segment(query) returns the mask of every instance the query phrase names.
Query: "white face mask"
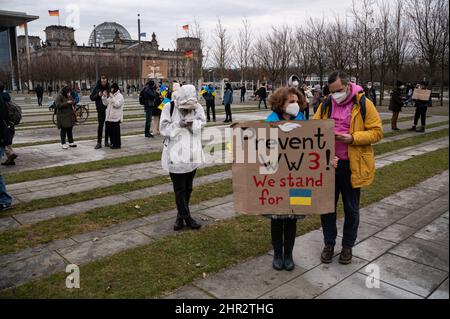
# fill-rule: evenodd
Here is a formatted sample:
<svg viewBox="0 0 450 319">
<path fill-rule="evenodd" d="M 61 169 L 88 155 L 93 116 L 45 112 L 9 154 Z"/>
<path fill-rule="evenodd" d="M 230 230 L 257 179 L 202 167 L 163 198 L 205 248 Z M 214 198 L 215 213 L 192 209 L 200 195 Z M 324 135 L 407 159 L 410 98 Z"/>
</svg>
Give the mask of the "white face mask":
<svg viewBox="0 0 450 319">
<path fill-rule="evenodd" d="M 337 93 L 333 93 L 332 95 L 334 99 L 337 103 L 338 104 L 342 103 L 347 97 L 347 92 L 335 92 Z"/>
<path fill-rule="evenodd" d="M 293 116 L 297 116 L 300 110 L 298 103 L 292 103 L 288 105 L 286 109 L 286 114 Z"/>
<path fill-rule="evenodd" d="M 298 87 L 299 83 L 298 81 L 293 81 L 293 83 L 292 83 L 294 87 Z"/>
</svg>

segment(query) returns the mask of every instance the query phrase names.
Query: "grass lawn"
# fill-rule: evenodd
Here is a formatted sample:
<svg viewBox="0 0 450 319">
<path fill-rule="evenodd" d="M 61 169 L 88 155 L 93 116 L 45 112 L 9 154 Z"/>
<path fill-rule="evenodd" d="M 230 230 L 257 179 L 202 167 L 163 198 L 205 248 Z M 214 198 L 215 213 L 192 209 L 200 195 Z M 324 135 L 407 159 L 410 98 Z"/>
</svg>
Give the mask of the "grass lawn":
<svg viewBox="0 0 450 319">
<path fill-rule="evenodd" d="M 152 298 L 159 297 L 202 276 L 219 271 L 250 258 L 266 253 L 271 250 L 269 220 L 261 217 L 249 216 L 241 216 L 219 222 L 195 232 L 186 232 L 164 238 L 153 243 L 125 251 L 80 267 L 81 281 L 81 288 L 69 290 L 65 286 L 66 273 L 59 273 L 27 283 L 16 288 L 8 289 L 0 292 L 0 298 Z M 446 148 L 387 166 L 378 170 L 374 184 L 362 191 L 361 206 L 364 207 L 440 173 L 448 169 L 448 148 Z M 318 216 L 312 216 L 298 223 L 298 236 L 320 227 L 320 220 Z M 231 180 L 221 182 L 223 190 L 215 194 L 216 197 L 226 195 L 231 186 Z M 208 186 L 208 194 L 212 186 Z M 338 213 L 342 217 L 342 210 Z"/>
</svg>

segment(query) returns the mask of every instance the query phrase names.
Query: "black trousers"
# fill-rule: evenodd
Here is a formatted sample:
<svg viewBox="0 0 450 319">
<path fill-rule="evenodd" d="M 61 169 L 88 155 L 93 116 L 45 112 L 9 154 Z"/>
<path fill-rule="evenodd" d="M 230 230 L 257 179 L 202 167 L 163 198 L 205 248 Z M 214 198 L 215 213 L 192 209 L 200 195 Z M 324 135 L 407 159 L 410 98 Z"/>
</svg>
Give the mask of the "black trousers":
<svg viewBox="0 0 450 319">
<path fill-rule="evenodd" d="M 109 133 L 110 137 L 111 145 L 115 147 L 121 147 L 121 139 L 120 126 L 120 122 L 106 122 L 106 129 Z"/>
<path fill-rule="evenodd" d="M 260 98 L 258 106 L 259 109 L 261 105 L 261 103 L 263 100 L 266 109 L 267 109 L 266 98 Z"/>
<path fill-rule="evenodd" d="M 224 120 L 228 121 L 232 121 L 231 105 L 229 104 L 227 104 L 225 105 L 226 119 Z"/>
<path fill-rule="evenodd" d="M 66 142 L 66 135 L 69 143 L 73 143 L 74 142 L 73 137 L 73 127 L 68 127 L 70 128 L 61 128 L 60 133 L 61 140 L 61 144 L 65 144 Z"/>
<path fill-rule="evenodd" d="M 422 127 L 425 128 L 426 122 L 426 118 L 427 108 L 429 107 L 416 107 L 414 119 L 414 126 L 417 126 L 419 118 L 420 118 Z"/>
<path fill-rule="evenodd" d="M 285 253 L 292 253 L 293 248 L 295 243 L 296 233 L 297 219 L 292 219 L 288 218 L 284 219 L 276 219 L 272 218 L 271 223 L 271 227 L 272 243 L 274 250 L 275 254 L 281 254 L 283 251 L 283 247 Z"/>
<path fill-rule="evenodd" d="M 337 170 L 336 168 L 335 189 L 335 212 L 329 214 L 321 215 L 321 222 L 323 230 L 325 245 L 329 245 L 334 246 L 336 243 L 337 232 L 336 221 L 337 216 L 336 211 L 337 203 L 341 193 L 344 207 L 345 217 L 343 235 L 342 245 L 346 247 L 353 247 L 356 241 L 359 224 L 359 222 L 360 188 L 353 189 L 351 183 L 351 177 L 350 164 L 348 160 L 339 160 Z"/>
<path fill-rule="evenodd" d="M 43 106 L 42 105 L 43 96 L 39 96 L 38 94 L 37 99 L 37 101 L 39 106 Z"/>
<path fill-rule="evenodd" d="M 206 101 L 207 113 L 207 120 L 210 121 L 210 110 L 212 113 L 212 117 L 214 122 L 216 120 L 215 109 L 215 102 L 213 101 Z"/>
<path fill-rule="evenodd" d="M 304 115 L 306 119 L 309 119 L 309 106 L 307 106 L 303 112 Z"/>
<path fill-rule="evenodd" d="M 107 143 L 109 139 L 109 134 L 108 130 L 105 125 L 106 114 L 106 110 L 97 109 L 98 123 L 97 142 L 99 144 L 101 144 L 103 132 L 103 128 L 105 127 L 105 143 Z"/>
<path fill-rule="evenodd" d="M 193 180 L 196 173 L 196 169 L 194 171 L 187 173 L 180 174 L 170 173 L 170 177 L 172 181 L 174 189 L 176 204 L 178 213 L 176 218 L 180 218 L 184 219 L 191 216 L 189 208 L 189 204 L 190 198 L 193 188 Z"/>
</svg>

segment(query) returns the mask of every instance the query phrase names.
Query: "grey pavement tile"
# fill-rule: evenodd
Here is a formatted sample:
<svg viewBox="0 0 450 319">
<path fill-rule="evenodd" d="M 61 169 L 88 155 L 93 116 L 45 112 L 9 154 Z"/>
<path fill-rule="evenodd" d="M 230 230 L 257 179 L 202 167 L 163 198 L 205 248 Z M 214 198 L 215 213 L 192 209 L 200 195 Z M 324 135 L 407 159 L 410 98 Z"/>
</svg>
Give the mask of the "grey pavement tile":
<svg viewBox="0 0 450 319">
<path fill-rule="evenodd" d="M 446 272 L 415 262 L 411 260 L 388 253 L 382 256 L 369 265 L 379 266 L 380 280 L 423 297 L 426 297 L 439 286 L 439 284 L 449 275 Z"/>
<path fill-rule="evenodd" d="M 368 263 L 368 262 L 358 258 L 353 258 L 352 263 L 348 265 L 342 265 L 338 263 L 338 257 L 335 257 L 332 264 L 327 265 L 322 264 L 312 269 L 281 286 L 262 296 L 261 299 L 310 299 L 316 297 L 331 287 L 337 284 Z"/>
<path fill-rule="evenodd" d="M 272 269 L 272 256 L 268 255 L 265 255 L 255 258 L 224 271 L 193 283 L 197 286 L 211 294 L 217 298 L 230 299 L 251 299 L 256 298 L 292 279 L 306 271 L 300 267 L 296 267 L 292 272 L 283 271 L 279 272 Z"/>
<path fill-rule="evenodd" d="M 448 173 L 444 173 L 427 180 L 416 185 L 417 187 L 422 188 L 426 188 L 445 193 L 449 191 L 449 180 L 448 171 L 445 171 Z"/>
<path fill-rule="evenodd" d="M 3 255 L 0 256 L 0 266 L 3 266 L 7 264 L 15 262 L 35 256 L 44 253 L 42 252 L 47 252 L 52 251 L 57 249 L 72 246 L 76 242 L 71 239 L 65 239 L 63 240 L 57 240 L 50 243 L 40 245 L 35 247 L 29 248 L 24 249 L 20 251 Z"/>
<path fill-rule="evenodd" d="M 29 258 L 20 262 L 12 263 L 2 266 L 2 270 L 0 273 L 0 289 L 2 289 L 15 286 L 25 282 L 54 272 L 65 270 L 65 262 L 58 254 L 49 251 Z"/>
<path fill-rule="evenodd" d="M 59 249 L 58 252 L 66 259 L 70 262 L 78 265 L 87 263 L 96 259 L 114 254 L 118 252 L 145 244 L 150 243 L 152 240 L 148 237 L 134 230 L 131 230 L 100 238 L 96 241 L 91 241 L 71 246 L 71 247 Z"/>
<path fill-rule="evenodd" d="M 361 221 L 358 228 L 357 237 L 355 244 L 357 244 L 362 241 L 372 236 L 376 233 L 380 231 L 382 228 L 378 226 L 366 223 Z M 338 237 L 337 241 L 341 241 L 342 240 L 343 232 L 344 219 L 337 220 Z"/>
<path fill-rule="evenodd" d="M 316 298 L 319 299 L 421 299 L 421 297 L 399 288 L 391 285 L 382 281 L 379 282 L 379 288 L 368 288 L 366 284 L 367 280 L 372 280 L 367 276 L 359 273 L 355 273 Z"/>
<path fill-rule="evenodd" d="M 433 242 L 413 237 L 411 237 L 401 243 L 397 246 L 390 250 L 390 253 L 424 264 L 440 270 L 448 272 L 449 270 L 449 252 L 448 247 L 442 246 Z"/>
<path fill-rule="evenodd" d="M 202 215 L 206 215 L 212 218 L 217 219 L 225 219 L 230 218 L 236 216 L 236 213 L 234 209 L 234 205 L 233 202 L 229 202 L 224 204 L 208 208 L 200 211 Z"/>
<path fill-rule="evenodd" d="M 429 189 L 425 188 L 411 187 L 386 198 L 384 198 L 381 202 L 398 206 L 415 210 L 422 207 L 426 204 L 442 195 L 442 193 Z"/>
<path fill-rule="evenodd" d="M 431 241 L 435 243 L 440 244 L 444 246 L 448 249 L 449 245 L 449 222 L 447 218 L 441 216 L 428 225 L 423 228 L 413 235 L 415 237 L 420 238 L 426 240 Z"/>
<path fill-rule="evenodd" d="M 393 242 L 398 243 L 404 240 L 409 237 L 416 232 L 416 229 L 404 225 L 398 224 L 393 224 L 379 232 L 374 235 L 375 237 L 379 238 Z"/>
<path fill-rule="evenodd" d="M 4 218 L 0 218 L 0 231 L 2 231 L 10 229 L 19 227 L 20 225 L 14 218 L 10 217 L 2 217 Z"/>
<path fill-rule="evenodd" d="M 439 287 L 439 288 L 432 293 L 428 298 L 429 299 L 449 299 L 449 279 L 447 278 Z"/>
<path fill-rule="evenodd" d="M 172 293 L 163 297 L 163 299 L 213 299 L 213 297 L 209 295 L 200 289 L 194 286 L 190 285 L 186 285 Z"/>
<path fill-rule="evenodd" d="M 359 243 L 353 248 L 353 255 L 362 259 L 366 260 L 371 261 L 377 258 L 383 254 L 395 245 L 395 243 L 374 237 L 370 237 Z"/>
<path fill-rule="evenodd" d="M 419 229 L 428 225 L 434 220 L 439 217 L 448 210 L 449 204 L 449 200 L 448 195 L 443 195 L 436 199 L 431 201 L 427 201 L 428 204 L 416 210 L 412 213 L 398 221 L 397 223 L 400 224 Z"/>
<path fill-rule="evenodd" d="M 381 202 L 378 202 L 365 207 L 360 211 L 360 221 L 377 226 L 381 227 L 385 227 L 391 224 L 412 212 L 412 210 L 405 208 L 399 207 L 395 205 L 386 204 Z"/>
<path fill-rule="evenodd" d="M 211 207 L 216 206 L 230 202 L 233 202 L 233 196 L 232 194 L 224 197 L 221 197 L 206 201 L 202 202 L 203 205 L 207 207 Z"/>
</svg>

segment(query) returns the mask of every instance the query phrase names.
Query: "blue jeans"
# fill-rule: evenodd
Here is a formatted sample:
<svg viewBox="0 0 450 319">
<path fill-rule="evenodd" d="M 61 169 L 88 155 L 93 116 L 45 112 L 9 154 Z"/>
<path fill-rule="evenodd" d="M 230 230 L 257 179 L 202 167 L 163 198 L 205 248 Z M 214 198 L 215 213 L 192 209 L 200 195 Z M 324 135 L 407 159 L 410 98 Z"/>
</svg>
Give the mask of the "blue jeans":
<svg viewBox="0 0 450 319">
<path fill-rule="evenodd" d="M 4 183 L 3 178 L 0 174 L 0 205 L 4 205 L 8 206 L 11 205 L 12 201 L 12 197 L 7 193 L 5 184 Z M 0 160 L 3 155 L 4 153 L 4 147 L 0 147 Z"/>
<path fill-rule="evenodd" d="M 144 129 L 145 136 L 149 136 L 151 132 L 150 133 L 152 118 L 152 109 L 150 108 L 145 108 L 146 121 L 145 122 L 145 131 Z"/>
<path fill-rule="evenodd" d="M 336 210 L 339 194 L 342 194 L 342 199 L 344 207 L 345 217 L 343 235 L 342 246 L 349 247 L 353 247 L 356 241 L 359 224 L 360 188 L 353 189 L 351 183 L 351 174 L 349 160 L 339 160 L 337 170 L 336 168 L 335 189 L 335 212 L 329 214 L 321 215 L 321 221 L 323 232 L 325 245 L 335 246 L 337 234 L 336 219 Z"/>
</svg>

